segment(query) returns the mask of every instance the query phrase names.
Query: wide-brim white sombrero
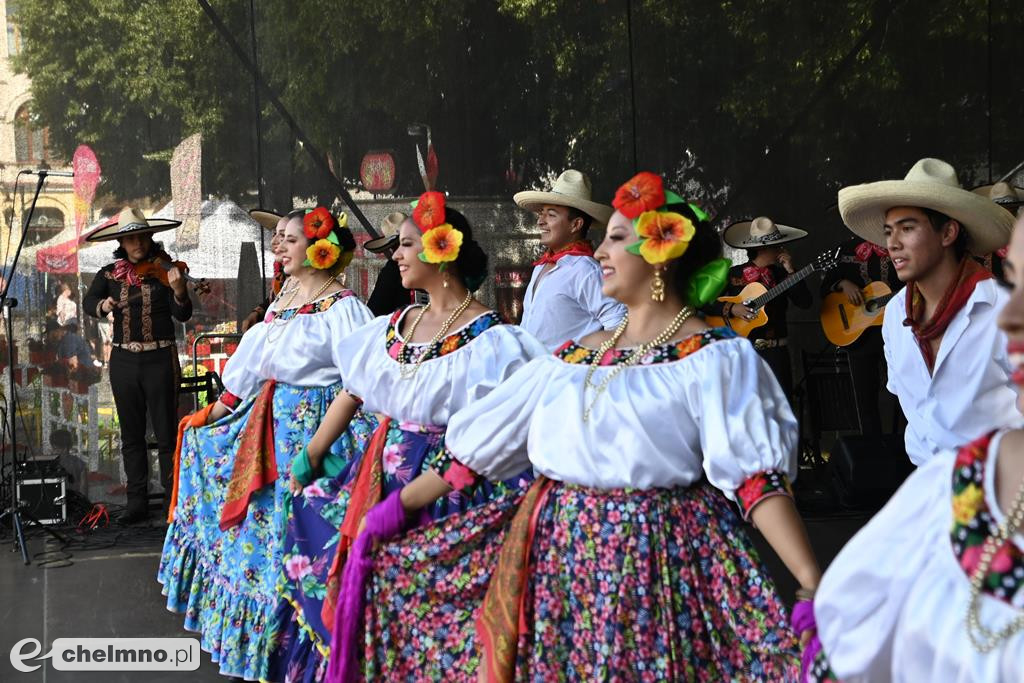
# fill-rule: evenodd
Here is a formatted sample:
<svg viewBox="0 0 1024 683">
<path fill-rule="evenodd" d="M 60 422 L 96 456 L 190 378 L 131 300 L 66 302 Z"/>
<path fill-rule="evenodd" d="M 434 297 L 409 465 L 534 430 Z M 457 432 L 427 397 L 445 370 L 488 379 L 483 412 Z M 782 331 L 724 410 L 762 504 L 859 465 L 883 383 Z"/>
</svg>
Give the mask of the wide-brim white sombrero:
<svg viewBox="0 0 1024 683">
<path fill-rule="evenodd" d="M 980 256 L 986 255 L 1008 244 L 1015 217 L 1010 212 L 994 203 L 991 199 L 962 188 L 952 166 L 942 160 L 927 158 L 916 162 L 903 180 L 880 181 L 843 188 L 838 192 L 838 207 L 844 222 L 850 230 L 862 238 L 880 246 L 886 246 L 884 230 L 886 211 L 896 207 L 912 207 L 932 209 L 959 221 L 967 233 L 967 248 L 973 254 Z"/>
<path fill-rule="evenodd" d="M 748 249 L 764 247 L 782 244 L 802 239 L 808 235 L 807 231 L 795 227 L 777 224 L 769 218 L 761 216 L 751 220 L 734 223 L 724 230 L 722 237 L 724 242 L 733 248 Z"/>
<path fill-rule="evenodd" d="M 986 197 L 996 204 L 1014 213 L 1020 206 L 1024 205 L 1024 188 L 1013 186 L 1005 182 L 999 182 L 994 184 L 977 187 L 970 190 L 974 193 Z"/>
<path fill-rule="evenodd" d="M 275 212 L 263 209 L 251 209 L 248 214 L 264 228 L 271 231 L 276 230 L 277 224 L 283 216 Z"/>
<path fill-rule="evenodd" d="M 516 204 L 522 208 L 532 211 L 537 211 L 544 205 L 566 206 L 574 208 L 588 215 L 598 224 L 605 225 L 614 211 L 612 207 L 591 200 L 591 183 L 586 175 L 574 169 L 570 169 L 565 171 L 557 178 L 550 191 L 523 191 L 515 194 L 513 198 Z"/>
<path fill-rule="evenodd" d="M 86 235 L 85 240 L 91 242 L 119 239 L 134 234 L 153 233 L 172 229 L 180 225 L 180 221 L 169 219 L 155 218 L 147 219 L 140 210 L 130 207 L 124 207 L 115 221 L 108 222 Z"/>
<path fill-rule="evenodd" d="M 398 233 L 401 225 L 407 218 L 406 214 L 399 212 L 393 212 L 384 218 L 379 226 L 380 236 L 364 243 L 363 248 L 373 253 L 380 254 L 397 247 L 399 240 Z"/>
</svg>

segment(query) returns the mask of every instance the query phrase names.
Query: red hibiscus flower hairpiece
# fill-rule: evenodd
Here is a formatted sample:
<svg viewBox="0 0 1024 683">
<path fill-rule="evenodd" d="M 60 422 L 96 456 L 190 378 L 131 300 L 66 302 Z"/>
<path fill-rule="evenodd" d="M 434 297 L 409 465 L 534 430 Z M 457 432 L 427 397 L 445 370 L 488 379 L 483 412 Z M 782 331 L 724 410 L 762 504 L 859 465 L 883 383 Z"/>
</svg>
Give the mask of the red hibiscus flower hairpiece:
<svg viewBox="0 0 1024 683">
<path fill-rule="evenodd" d="M 643 212 L 654 210 L 665 204 L 666 198 L 662 178 L 652 172 L 640 172 L 621 186 L 617 191 L 612 204 L 621 213 L 628 218 L 636 220 Z"/>
<path fill-rule="evenodd" d="M 303 224 L 304 233 L 307 239 L 316 240 L 327 238 L 331 231 L 336 225 L 334 218 L 326 208 L 322 207 L 318 207 L 304 215 Z"/>
<path fill-rule="evenodd" d="M 445 223 L 445 197 L 443 193 L 435 191 L 429 191 L 422 194 L 414 206 L 412 216 L 414 222 L 423 233 Z"/>
</svg>

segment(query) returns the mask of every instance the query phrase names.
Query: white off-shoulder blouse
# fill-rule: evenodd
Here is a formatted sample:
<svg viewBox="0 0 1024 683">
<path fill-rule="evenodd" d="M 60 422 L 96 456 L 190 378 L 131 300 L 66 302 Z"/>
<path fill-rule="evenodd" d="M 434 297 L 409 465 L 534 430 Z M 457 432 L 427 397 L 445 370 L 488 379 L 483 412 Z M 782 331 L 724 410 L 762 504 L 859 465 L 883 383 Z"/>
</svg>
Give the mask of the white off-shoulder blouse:
<svg viewBox="0 0 1024 683">
<path fill-rule="evenodd" d="M 535 359 L 486 397 L 455 415 L 449 424 L 446 444 L 456 461 L 491 480 L 508 478 L 532 462 L 535 472 L 557 481 L 603 489 L 622 488 L 687 487 L 704 478 L 739 504 L 745 513 L 766 494 L 785 493 L 796 472 L 797 423 L 778 382 L 747 340 L 719 327 L 654 349 L 639 364 L 620 370 L 594 402 L 595 390 L 584 390 L 585 378 L 596 351 L 569 342 L 554 354 Z M 628 354 L 621 350 L 608 351 L 593 375 L 592 383 L 599 385 Z M 594 400 L 589 420 L 582 419 L 586 408 Z"/>
<path fill-rule="evenodd" d="M 373 319 L 372 313 L 352 291 L 342 290 L 300 307 L 279 311 L 272 305 L 263 322 L 257 323 L 246 332 L 224 370 L 223 380 L 226 391 L 220 399 L 230 409 L 258 390 L 264 381 L 271 379 L 296 386 L 319 387 L 334 385 L 343 379 L 341 349 L 338 342 Z"/>
<path fill-rule="evenodd" d="M 910 683 L 1024 682 L 1024 632 L 1018 632 L 989 653 L 980 653 L 973 647 L 966 629 L 971 575 L 977 565 L 984 540 L 1005 518 L 995 495 L 995 474 L 1001 434 L 980 440 L 957 451 L 941 451 L 914 472 L 880 512 L 843 549 L 826 571 L 815 597 L 815 614 L 824 654 L 834 674 L 844 681 L 898 681 Z M 1018 535 L 999 548 L 983 584 L 979 613 L 982 625 L 995 632 L 1016 618 L 1024 607 L 1024 538 Z"/>
<path fill-rule="evenodd" d="M 548 352 L 537 340 L 519 327 L 503 324 L 494 312 L 485 312 L 449 334 L 438 345 L 406 343 L 400 332 L 402 319 L 416 306 L 411 306 L 390 316 L 380 316 L 338 344 L 339 366 L 344 377 L 346 391 L 362 400 L 364 410 L 381 413 L 397 420 L 422 425 L 445 426 L 453 414 L 485 396 L 531 360 Z M 414 375 L 405 380 L 400 372 L 399 354 L 403 354 L 408 372 L 423 354 L 427 354 Z"/>
</svg>

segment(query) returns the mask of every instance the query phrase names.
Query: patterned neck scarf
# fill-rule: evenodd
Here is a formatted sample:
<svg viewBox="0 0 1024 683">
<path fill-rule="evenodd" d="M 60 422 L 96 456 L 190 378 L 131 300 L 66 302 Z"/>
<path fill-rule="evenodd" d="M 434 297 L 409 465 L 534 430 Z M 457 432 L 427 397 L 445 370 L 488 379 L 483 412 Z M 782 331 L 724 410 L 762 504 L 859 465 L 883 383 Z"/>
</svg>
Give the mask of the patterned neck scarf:
<svg viewBox="0 0 1024 683">
<path fill-rule="evenodd" d="M 745 283 L 749 283 L 760 282 L 770 289 L 775 286 L 776 282 L 770 266 L 760 267 L 752 262 L 743 268 L 742 274 Z"/>
<path fill-rule="evenodd" d="M 142 286 L 142 282 L 138 275 L 134 265 L 128 259 L 119 259 L 114 263 L 113 275 L 114 279 L 119 281 L 129 286 L 134 286 L 138 287 Z"/>
<path fill-rule="evenodd" d="M 870 242 L 864 241 L 855 248 L 855 256 L 858 261 L 865 262 L 869 260 L 874 255 L 881 259 L 889 258 L 889 254 L 887 250 Z"/>
<path fill-rule="evenodd" d="M 534 266 L 557 263 L 557 261 L 565 256 L 575 255 L 588 256 L 593 256 L 594 252 L 592 245 L 588 242 L 583 240 L 579 240 L 574 242 L 563 248 L 554 252 L 548 250 L 537 260 L 533 262 Z"/>
<path fill-rule="evenodd" d="M 915 282 L 910 282 L 906 288 L 906 316 L 903 325 L 911 328 L 930 373 L 933 371 L 936 358 L 930 341 L 942 336 L 953 318 L 964 306 L 972 294 L 978 282 L 994 277 L 970 256 L 965 256 L 961 261 L 957 275 L 944 294 L 930 320 L 924 322 L 920 320 L 924 312 L 925 302 L 918 290 Z"/>
</svg>

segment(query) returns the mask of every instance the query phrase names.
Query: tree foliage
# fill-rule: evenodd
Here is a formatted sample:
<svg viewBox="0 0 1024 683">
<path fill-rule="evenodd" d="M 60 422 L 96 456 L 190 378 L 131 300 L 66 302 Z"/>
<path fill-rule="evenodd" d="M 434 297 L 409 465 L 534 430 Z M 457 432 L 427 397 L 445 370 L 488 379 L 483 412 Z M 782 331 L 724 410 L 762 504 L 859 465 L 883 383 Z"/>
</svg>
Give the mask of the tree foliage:
<svg viewBox="0 0 1024 683">
<path fill-rule="evenodd" d="M 1017 69 L 1022 15 L 1006 0 L 848 0 L 826 3 L 801 0 L 530 0 L 388 2 L 255 0 L 260 66 L 304 130 L 347 181 L 355 182 L 359 160 L 368 149 L 393 149 L 399 160 L 403 193 L 419 191 L 410 124 L 429 124 L 440 160 L 442 188 L 462 194 L 502 194 L 573 165 L 592 174 L 598 196 L 606 196 L 638 166 L 668 174 L 677 186 L 732 215 L 788 211 L 799 201 L 821 212 L 840 184 L 900 175 L 920 156 L 943 156 L 964 169 L 965 181 L 987 180 L 989 103 L 996 176 L 1019 161 L 1022 77 Z M 147 160 L 192 132 L 203 132 L 206 192 L 235 195 L 254 188 L 252 82 L 193 0 L 52 0 L 46 3 L 23 3 L 19 18 L 26 44 L 20 64 L 32 76 L 35 111 L 51 129 L 51 142 L 66 154 L 82 141 L 93 145 L 104 164 L 109 190 L 121 196 L 167 193 L 164 162 Z M 263 115 L 264 173 L 280 198 L 331 191 L 264 98 Z M 222 0 L 215 5 L 244 47 L 249 45 L 248 3 Z M 994 88 L 987 86 L 990 47 Z"/>
</svg>

